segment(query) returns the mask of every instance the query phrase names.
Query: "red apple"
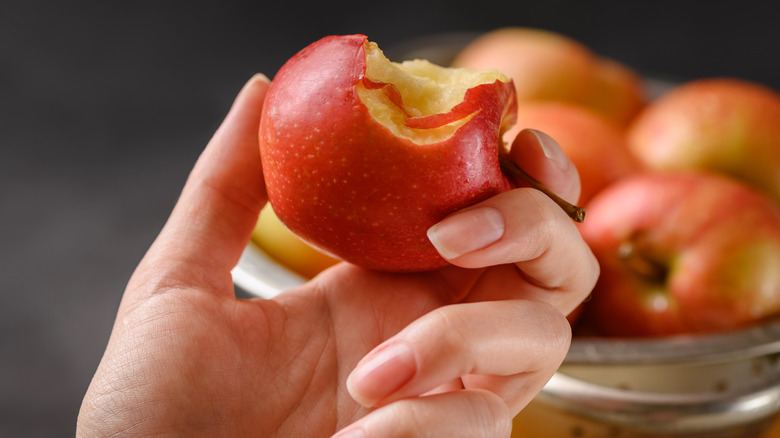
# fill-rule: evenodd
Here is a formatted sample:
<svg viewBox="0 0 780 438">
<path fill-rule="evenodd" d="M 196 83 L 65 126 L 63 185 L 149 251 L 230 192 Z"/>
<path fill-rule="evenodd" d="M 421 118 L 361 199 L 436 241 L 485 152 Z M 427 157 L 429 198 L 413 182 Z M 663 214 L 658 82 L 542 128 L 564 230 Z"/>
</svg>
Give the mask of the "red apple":
<svg viewBox="0 0 780 438">
<path fill-rule="evenodd" d="M 601 264 L 601 276 L 586 307 L 587 321 L 605 335 L 644 336 L 724 331 L 749 324 L 780 311 L 780 210 L 769 198 L 736 179 L 708 172 L 681 171 L 666 173 L 646 173 L 624 179 L 606 188 L 588 204 L 588 219 L 579 229 Z"/>
<path fill-rule="evenodd" d="M 516 106 L 514 87 L 510 79 L 498 72 L 440 67 L 423 60 L 392 63 L 364 35 L 328 36 L 305 48 L 285 63 L 273 80 L 266 97 L 260 131 L 262 163 L 269 199 L 277 215 L 294 233 L 315 246 L 342 259 L 372 269 L 395 271 L 416 271 L 437 268 L 446 264 L 426 237 L 426 230 L 447 215 L 512 187 L 499 166 L 502 133 L 514 122 Z"/>
<path fill-rule="evenodd" d="M 650 104 L 635 120 L 629 131 L 629 144 L 633 152 L 652 169 L 703 169 L 728 174 L 747 182 L 780 201 L 780 94 L 768 87 L 745 80 L 728 78 L 708 78 L 696 80 L 680 85 Z"/>
</svg>

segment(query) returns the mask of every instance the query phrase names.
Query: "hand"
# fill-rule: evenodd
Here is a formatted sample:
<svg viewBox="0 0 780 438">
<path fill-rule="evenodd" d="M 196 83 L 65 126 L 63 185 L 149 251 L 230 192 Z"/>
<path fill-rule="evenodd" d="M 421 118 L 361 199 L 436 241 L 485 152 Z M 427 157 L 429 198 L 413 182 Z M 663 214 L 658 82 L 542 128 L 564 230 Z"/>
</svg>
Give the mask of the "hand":
<svg viewBox="0 0 780 438">
<path fill-rule="evenodd" d="M 272 300 L 235 298 L 230 272 L 237 262 L 266 199 L 256 135 L 268 81 L 257 75 L 246 85 L 196 165 L 166 225 L 137 268 L 126 289 L 107 349 L 84 399 L 78 422 L 78 436 L 328 436 L 339 431 L 350 436 L 386 437 L 419 435 L 419 430 L 447 437 L 509 436 L 512 417 L 544 386 L 565 356 L 571 337 L 565 316 L 591 291 L 599 268 L 572 221 L 553 202 L 534 189 L 514 189 L 451 216 L 430 230 L 431 239 L 454 266 L 427 273 L 395 274 L 368 271 L 342 262 L 305 284 Z M 523 131 L 515 142 L 512 159 L 522 160 L 524 169 L 569 200 L 576 200 L 580 188 L 576 171 L 553 141 L 539 132 Z"/>
</svg>

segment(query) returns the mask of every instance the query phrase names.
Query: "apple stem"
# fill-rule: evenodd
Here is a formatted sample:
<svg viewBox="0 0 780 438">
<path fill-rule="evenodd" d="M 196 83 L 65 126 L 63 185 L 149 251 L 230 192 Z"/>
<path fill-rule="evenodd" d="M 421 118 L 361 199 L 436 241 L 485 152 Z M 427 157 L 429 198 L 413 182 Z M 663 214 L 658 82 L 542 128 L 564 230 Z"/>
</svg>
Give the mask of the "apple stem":
<svg viewBox="0 0 780 438">
<path fill-rule="evenodd" d="M 617 257 L 630 268 L 634 272 L 643 278 L 648 279 L 659 284 L 663 284 L 666 280 L 668 272 L 664 265 L 649 257 L 641 251 L 637 244 L 631 241 L 624 241 L 619 246 L 617 252 Z"/>
<path fill-rule="evenodd" d="M 499 156 L 499 164 L 504 173 L 516 178 L 547 195 L 549 197 L 566 212 L 567 215 L 576 222 L 581 223 L 585 220 L 585 208 L 574 205 L 563 199 L 550 190 L 543 184 L 531 176 L 508 158 L 503 156 Z M 519 185 L 516 179 L 514 182 Z"/>
</svg>

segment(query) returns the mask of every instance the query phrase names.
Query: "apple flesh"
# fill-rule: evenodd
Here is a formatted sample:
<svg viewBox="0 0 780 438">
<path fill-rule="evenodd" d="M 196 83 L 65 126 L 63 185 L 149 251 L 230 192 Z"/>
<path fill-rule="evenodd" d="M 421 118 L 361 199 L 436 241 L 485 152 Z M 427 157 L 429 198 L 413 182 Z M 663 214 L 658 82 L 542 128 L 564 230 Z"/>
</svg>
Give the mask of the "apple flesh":
<svg viewBox="0 0 780 438">
<path fill-rule="evenodd" d="M 502 133 L 515 122 L 516 100 L 512 81 L 499 71 L 445 68 L 420 60 L 397 63 L 388 61 L 378 47 L 363 35 L 328 36 L 314 43 L 291 58 L 276 74 L 266 96 L 259 135 L 263 169 L 269 199 L 278 217 L 294 233 L 311 244 L 342 259 L 372 269 L 392 271 L 418 271 L 438 268 L 446 264 L 426 237 L 427 229 L 449 214 L 513 187 L 498 163 L 503 148 Z"/>
<path fill-rule="evenodd" d="M 708 78 L 694 80 L 678 86 L 649 105 L 637 117 L 628 132 L 629 145 L 634 154 L 650 168 L 662 170 L 683 169 L 702 169 L 731 175 L 752 185 L 780 202 L 780 100 L 780 94 L 768 87 L 749 81 L 732 78 Z"/>
<path fill-rule="evenodd" d="M 725 331 L 749 324 L 780 311 L 780 210 L 769 198 L 732 177 L 699 171 L 639 174 L 622 180 L 603 190 L 587 205 L 589 218 L 579 229 L 600 262 L 601 274 L 583 316 L 588 327 L 595 327 L 598 335 L 649 336 Z"/>
</svg>

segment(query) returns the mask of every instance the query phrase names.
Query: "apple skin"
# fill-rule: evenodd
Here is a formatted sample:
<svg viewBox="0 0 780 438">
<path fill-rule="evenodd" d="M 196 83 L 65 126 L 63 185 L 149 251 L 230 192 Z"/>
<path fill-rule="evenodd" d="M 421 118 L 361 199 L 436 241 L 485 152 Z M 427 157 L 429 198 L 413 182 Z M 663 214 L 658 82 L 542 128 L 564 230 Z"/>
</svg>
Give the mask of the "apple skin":
<svg viewBox="0 0 780 438">
<path fill-rule="evenodd" d="M 601 275 L 583 314 L 586 326 L 600 335 L 628 337 L 720 332 L 744 326 L 780 311 L 780 212 L 777 205 L 764 195 L 738 180 L 723 175 L 699 171 L 644 173 L 621 180 L 602 191 L 588 205 L 588 219 L 579 229 L 601 264 Z"/>
<path fill-rule="evenodd" d="M 752 185 L 780 202 L 780 100 L 780 94 L 768 87 L 749 81 L 733 78 L 703 78 L 681 84 L 650 104 L 637 116 L 628 132 L 629 146 L 636 156 L 650 168 L 662 170 L 683 169 L 703 169 L 731 175 Z"/>
<path fill-rule="evenodd" d="M 471 117 L 453 135 L 441 141 L 422 145 L 396 135 L 373 118 L 356 92 L 356 84 L 363 80 L 366 70 L 365 35 L 328 36 L 306 47 L 282 66 L 271 84 L 265 101 L 259 135 L 263 169 L 269 199 L 277 215 L 291 231 L 314 246 L 341 259 L 370 269 L 401 272 L 430 270 L 447 265 L 427 238 L 426 230 L 449 214 L 511 188 L 511 184 L 502 173 L 498 161 L 503 130 L 514 122 L 516 103 L 513 83 L 498 81 L 468 89 L 463 100 L 448 113 L 408 119 L 407 125 L 433 129 L 451 121 Z"/>
<path fill-rule="evenodd" d="M 465 46 L 453 60 L 453 65 L 479 69 L 492 68 L 498 69 L 514 79 L 519 105 L 523 107 L 527 102 L 556 101 L 581 104 L 601 113 L 625 128 L 647 102 L 644 83 L 638 73 L 627 65 L 612 58 L 600 56 L 579 41 L 557 32 L 529 27 L 504 27 L 483 34 Z"/>
<path fill-rule="evenodd" d="M 623 128 L 628 127 L 634 119 L 649 102 L 644 82 L 638 72 L 620 61 L 607 57 L 597 57 L 593 83 L 589 95 L 584 104 L 614 121 Z"/>
</svg>

